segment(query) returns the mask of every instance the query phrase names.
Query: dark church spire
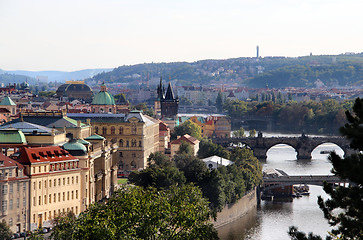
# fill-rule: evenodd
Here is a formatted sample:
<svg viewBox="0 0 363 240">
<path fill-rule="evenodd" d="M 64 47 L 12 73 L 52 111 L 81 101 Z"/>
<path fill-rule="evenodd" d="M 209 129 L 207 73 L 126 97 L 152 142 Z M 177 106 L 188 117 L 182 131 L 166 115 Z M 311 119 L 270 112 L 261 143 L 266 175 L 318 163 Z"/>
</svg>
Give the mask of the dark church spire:
<svg viewBox="0 0 363 240">
<path fill-rule="evenodd" d="M 158 100 L 160 101 L 164 99 L 164 96 L 165 90 L 162 83 L 162 76 L 160 76 L 160 83 L 158 87 L 157 86 L 157 90 Z"/>
<path fill-rule="evenodd" d="M 165 95 L 165 100 L 175 100 L 175 99 L 172 87 L 170 81 Z"/>
</svg>

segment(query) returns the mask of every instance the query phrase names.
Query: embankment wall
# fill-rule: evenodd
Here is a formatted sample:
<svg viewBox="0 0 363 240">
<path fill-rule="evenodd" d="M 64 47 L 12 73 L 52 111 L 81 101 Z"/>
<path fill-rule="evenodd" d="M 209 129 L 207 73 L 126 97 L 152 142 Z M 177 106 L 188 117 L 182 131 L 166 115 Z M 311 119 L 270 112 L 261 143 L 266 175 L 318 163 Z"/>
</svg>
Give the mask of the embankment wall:
<svg viewBox="0 0 363 240">
<path fill-rule="evenodd" d="M 244 196 L 235 203 L 233 204 L 229 204 L 224 207 L 222 211 L 217 213 L 217 220 L 213 222 L 213 225 L 217 228 L 224 225 L 229 223 L 241 217 L 251 210 L 257 207 L 257 194 L 256 187 L 255 189 L 251 191 Z"/>
</svg>

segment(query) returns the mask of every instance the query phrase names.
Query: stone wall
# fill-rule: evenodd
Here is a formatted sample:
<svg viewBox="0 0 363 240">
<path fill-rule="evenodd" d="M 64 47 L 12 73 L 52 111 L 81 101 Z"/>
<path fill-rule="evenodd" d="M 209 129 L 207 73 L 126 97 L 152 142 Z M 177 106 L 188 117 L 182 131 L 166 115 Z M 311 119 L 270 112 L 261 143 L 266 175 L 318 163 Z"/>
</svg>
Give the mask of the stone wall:
<svg viewBox="0 0 363 240">
<path fill-rule="evenodd" d="M 251 191 L 244 196 L 235 203 L 234 204 L 230 204 L 225 206 L 222 211 L 217 213 L 217 220 L 213 222 L 214 227 L 219 227 L 229 223 L 241 217 L 251 210 L 257 207 L 257 200 L 256 189 L 253 189 L 255 190 Z"/>
</svg>

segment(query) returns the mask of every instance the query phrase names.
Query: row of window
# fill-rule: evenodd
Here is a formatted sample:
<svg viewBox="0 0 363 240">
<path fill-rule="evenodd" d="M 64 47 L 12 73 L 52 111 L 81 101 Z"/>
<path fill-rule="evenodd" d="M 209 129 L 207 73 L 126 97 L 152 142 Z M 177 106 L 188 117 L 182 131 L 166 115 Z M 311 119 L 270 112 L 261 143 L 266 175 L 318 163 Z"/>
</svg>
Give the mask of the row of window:
<svg viewBox="0 0 363 240">
<path fill-rule="evenodd" d="M 44 220 L 51 220 L 53 216 L 54 217 L 57 217 L 55 216 L 62 214 L 60 213 L 70 212 L 68 211 L 74 212 L 75 209 L 75 214 L 77 215 L 78 213 L 78 206 L 75 206 L 75 208 L 74 207 L 66 208 L 68 209 L 62 208 L 64 209 L 53 210 L 53 214 L 52 216 L 52 211 L 49 211 L 47 215 L 47 212 L 44 212 Z M 36 223 L 36 214 L 33 214 L 33 222 Z"/>
<path fill-rule="evenodd" d="M 58 202 L 71 200 L 78 199 L 78 190 L 74 190 L 76 191 L 71 191 L 63 192 L 61 196 L 61 193 L 56 194 L 55 192 L 52 199 L 52 193 L 51 195 L 50 193 L 47 199 L 47 195 L 44 195 L 43 199 L 43 204 L 47 204 L 47 203 L 51 204 L 53 198 L 53 203 L 56 203 L 57 201 L 57 195 L 58 197 Z M 38 206 L 42 205 L 42 198 L 40 195 L 38 198 Z M 33 197 L 33 206 L 36 206 L 36 197 Z M 47 200 L 48 199 L 48 202 Z"/>
<path fill-rule="evenodd" d="M 12 194 L 14 190 L 12 189 L 14 189 L 13 185 L 14 185 L 13 183 L 9 183 L 9 189 L 7 184 L 2 185 L 2 189 L 1 190 L 2 194 L 8 194 L 8 189 L 9 191 L 9 193 Z M 20 192 L 20 184 L 19 181 L 16 185 L 17 192 Z M 26 182 L 23 182 L 23 192 L 27 191 L 26 190 Z"/>
<path fill-rule="evenodd" d="M 131 129 L 131 134 L 135 134 L 137 133 L 137 129 L 136 124 L 132 124 Z M 111 135 L 115 135 L 116 133 L 116 129 L 113 125 L 110 129 L 110 133 Z M 119 127 L 118 132 L 119 135 L 123 135 L 124 133 L 124 129 L 123 127 Z M 107 135 L 107 129 L 109 128 L 105 127 L 102 127 L 102 135 Z M 97 134 L 101 134 L 100 130 L 98 126 L 96 126 L 95 129 L 95 133 Z"/>
<path fill-rule="evenodd" d="M 61 183 L 63 186 L 67 184 L 67 185 L 74 184 L 78 184 L 78 176 L 75 177 L 71 176 L 73 177 L 69 177 L 61 179 L 62 178 L 54 179 L 53 182 L 53 187 L 56 187 L 58 182 L 58 186 L 61 186 Z M 38 184 L 39 189 L 43 188 L 42 187 L 42 181 L 39 181 Z M 44 183 L 44 188 L 47 188 L 47 180 L 45 180 Z M 37 189 L 36 188 L 36 182 L 34 182 L 33 185 L 33 190 Z M 52 180 L 49 180 L 49 187 L 52 187 Z M 87 177 L 86 180 L 87 182 Z"/>
<path fill-rule="evenodd" d="M 72 162 L 60 163 L 50 164 L 50 171 L 55 171 L 62 170 L 73 169 L 78 168 L 78 161 L 76 162 Z M 47 166 L 43 166 L 44 172 L 47 172 Z M 38 173 L 41 173 L 41 166 L 39 166 L 38 169 Z M 36 167 L 33 167 L 33 173 L 35 173 L 36 169 Z"/>
<path fill-rule="evenodd" d="M 130 141 L 131 143 L 131 147 L 137 147 L 137 141 L 134 139 L 130 140 L 132 141 L 126 140 L 125 142 L 126 144 L 125 145 L 126 147 L 130 147 Z M 119 141 L 119 147 L 124 147 L 124 141 L 125 140 L 121 139 Z M 138 147 L 142 147 L 142 142 L 141 139 L 138 143 Z"/>
<path fill-rule="evenodd" d="M 8 201 L 6 200 L 2 200 L 1 210 L 4 211 L 6 211 L 8 208 Z M 13 199 L 10 199 L 9 202 L 9 209 L 12 210 L 13 208 Z M 16 203 L 16 208 L 20 208 L 20 200 L 18 197 Z M 23 207 L 26 207 L 26 199 L 24 196 L 23 201 Z"/>
<path fill-rule="evenodd" d="M 12 210 L 13 208 L 13 199 L 10 199 L 9 202 L 9 209 Z M 17 198 L 16 203 L 16 207 L 17 209 L 20 208 L 20 198 Z M 23 201 L 23 207 L 26 207 L 26 199 L 24 196 Z"/>
<path fill-rule="evenodd" d="M 61 163 L 51 164 L 50 167 L 50 171 L 52 171 L 65 170 L 78 168 L 78 163 L 79 165 L 78 161 L 76 162 L 71 162 Z"/>
</svg>

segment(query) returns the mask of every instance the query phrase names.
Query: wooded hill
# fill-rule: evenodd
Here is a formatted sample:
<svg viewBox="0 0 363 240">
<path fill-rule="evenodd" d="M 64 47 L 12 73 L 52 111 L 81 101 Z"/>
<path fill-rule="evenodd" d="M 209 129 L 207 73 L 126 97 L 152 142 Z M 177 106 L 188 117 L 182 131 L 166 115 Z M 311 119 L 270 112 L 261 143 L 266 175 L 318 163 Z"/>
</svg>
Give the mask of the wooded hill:
<svg viewBox="0 0 363 240">
<path fill-rule="evenodd" d="M 149 74 L 149 78 L 159 78 L 161 74 L 165 79 L 177 80 L 177 85 L 191 85 L 197 83 L 205 85 L 216 83 L 234 83 L 251 87 L 261 88 L 267 85 L 271 88 L 290 87 L 315 87 L 315 83 L 318 79 L 327 86 L 348 86 L 356 84 L 363 84 L 363 53 L 358 54 L 327 55 L 315 56 L 308 56 L 293 58 L 282 57 L 248 58 L 239 58 L 220 60 L 203 60 L 190 63 L 186 62 L 162 63 L 147 63 L 135 65 L 117 67 L 113 71 L 99 74 L 88 80 L 104 81 L 107 83 L 132 83 L 136 81 L 145 83 Z"/>
</svg>

